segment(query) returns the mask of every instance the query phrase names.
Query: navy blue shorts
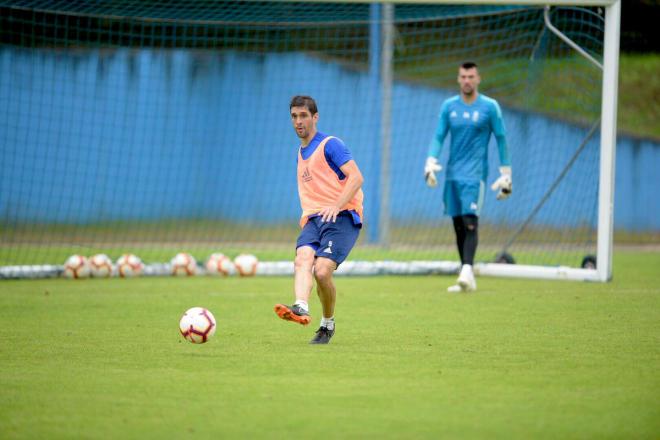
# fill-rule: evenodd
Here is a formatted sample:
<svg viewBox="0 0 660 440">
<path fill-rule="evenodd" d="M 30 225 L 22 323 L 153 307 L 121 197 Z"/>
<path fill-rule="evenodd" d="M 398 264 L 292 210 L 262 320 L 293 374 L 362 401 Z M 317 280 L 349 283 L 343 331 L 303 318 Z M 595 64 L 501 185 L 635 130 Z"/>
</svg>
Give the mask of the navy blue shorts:
<svg viewBox="0 0 660 440">
<path fill-rule="evenodd" d="M 296 249 L 302 246 L 310 246 L 316 251 L 315 255 L 318 257 L 326 257 L 336 262 L 338 266 L 346 259 L 356 242 L 361 228 L 354 223 L 352 215 L 349 212 L 343 211 L 337 216 L 336 222 L 322 222 L 320 216 L 310 218 L 302 230 L 297 240 Z"/>
</svg>

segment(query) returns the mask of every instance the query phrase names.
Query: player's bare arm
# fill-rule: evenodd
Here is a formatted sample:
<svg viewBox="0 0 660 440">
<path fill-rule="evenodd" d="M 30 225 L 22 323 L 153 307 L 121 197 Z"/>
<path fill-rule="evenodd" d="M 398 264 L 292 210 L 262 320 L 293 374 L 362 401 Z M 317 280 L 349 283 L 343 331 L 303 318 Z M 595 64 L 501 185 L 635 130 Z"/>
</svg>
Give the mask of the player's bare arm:
<svg viewBox="0 0 660 440">
<path fill-rule="evenodd" d="M 362 174 L 354 160 L 350 160 L 339 168 L 346 177 L 347 181 L 345 187 L 334 205 L 323 208 L 319 213 L 323 222 L 331 221 L 335 222 L 338 214 L 342 209 L 356 194 L 361 187 L 364 180 Z"/>
</svg>

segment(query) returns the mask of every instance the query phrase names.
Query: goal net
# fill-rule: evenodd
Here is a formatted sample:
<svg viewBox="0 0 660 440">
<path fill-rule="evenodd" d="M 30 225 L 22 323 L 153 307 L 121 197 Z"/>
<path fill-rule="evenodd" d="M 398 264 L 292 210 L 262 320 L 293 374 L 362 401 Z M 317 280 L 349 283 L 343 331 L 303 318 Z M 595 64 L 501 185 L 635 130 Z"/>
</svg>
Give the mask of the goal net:
<svg viewBox="0 0 660 440">
<path fill-rule="evenodd" d="M 255 254 L 263 261 L 291 260 L 298 229 L 299 206 L 295 170 L 298 140 L 290 124 L 288 103 L 294 94 L 312 95 L 319 105 L 319 131 L 340 137 L 350 149 L 365 178 L 365 227 L 350 259 L 369 273 L 443 271 L 455 271 L 458 258 L 451 219 L 443 215 L 442 182 L 435 190 L 424 186 L 423 167 L 442 101 L 458 92 L 457 67 L 467 59 L 479 63 L 482 80 L 480 92 L 498 100 L 502 108 L 513 171 L 513 196 L 500 202 L 488 190 L 480 218 L 478 262 L 515 261 L 517 266 L 578 268 L 597 251 L 603 70 L 604 9 L 599 7 L 479 6 L 297 2 L 130 1 L 82 2 L 23 0 L 0 3 L 0 266 L 27 266 L 21 274 L 38 265 L 60 265 L 69 255 L 105 253 L 114 259 L 130 251 L 149 263 L 165 263 L 178 251 L 188 251 L 201 261 L 214 252 Z M 497 176 L 498 154 L 491 139 L 489 185 Z"/>
</svg>

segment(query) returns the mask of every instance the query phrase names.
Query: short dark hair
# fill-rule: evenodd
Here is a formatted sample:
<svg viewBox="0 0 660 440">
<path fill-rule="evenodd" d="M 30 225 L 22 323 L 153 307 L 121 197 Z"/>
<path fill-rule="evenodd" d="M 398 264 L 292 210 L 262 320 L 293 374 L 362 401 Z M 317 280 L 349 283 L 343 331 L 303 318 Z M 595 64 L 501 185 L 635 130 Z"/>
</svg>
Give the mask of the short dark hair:
<svg viewBox="0 0 660 440">
<path fill-rule="evenodd" d="M 290 106 L 290 110 L 294 107 L 306 107 L 310 111 L 311 115 L 318 113 L 318 111 L 316 103 L 312 97 L 303 95 L 296 95 L 291 99 Z"/>
<path fill-rule="evenodd" d="M 467 69 L 478 68 L 478 66 L 476 62 L 470 61 L 465 61 L 467 62 L 463 62 L 460 67 L 467 70 Z"/>
</svg>

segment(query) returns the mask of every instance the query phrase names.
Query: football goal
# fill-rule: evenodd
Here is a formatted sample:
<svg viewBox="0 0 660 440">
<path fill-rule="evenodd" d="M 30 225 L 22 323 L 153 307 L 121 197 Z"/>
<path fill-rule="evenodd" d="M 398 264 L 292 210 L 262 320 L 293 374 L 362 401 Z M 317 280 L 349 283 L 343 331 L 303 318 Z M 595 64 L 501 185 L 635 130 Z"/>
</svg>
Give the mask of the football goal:
<svg viewBox="0 0 660 440">
<path fill-rule="evenodd" d="M 305 2 L 271 1 L 218 2 L 202 0 L 82 2 L 25 0 L 0 2 L 0 278 L 58 276 L 68 256 L 106 254 L 114 261 L 125 253 L 138 254 L 154 274 L 167 273 L 167 263 L 176 253 L 186 251 L 201 261 L 218 251 L 232 257 L 244 252 L 258 255 L 258 274 L 290 274 L 300 212 L 295 173 L 299 141 L 291 125 L 288 103 L 293 95 L 313 95 L 319 107 L 319 131 L 342 138 L 364 174 L 365 214 L 363 232 L 349 259 L 339 270 L 344 274 L 412 274 L 457 272 L 459 266 L 451 217 L 444 216 L 442 171 L 437 189 L 426 187 L 422 171 L 442 101 L 458 93 L 457 69 L 464 60 L 478 63 L 482 81 L 478 91 L 497 100 L 502 108 L 513 172 L 513 194 L 501 202 L 487 189 L 480 218 L 476 273 L 483 275 L 605 281 L 612 277 L 613 195 L 616 122 L 620 0 L 536 1 Z M 494 138 L 490 144 L 488 186 L 497 178 L 498 156 Z M 446 165 L 448 147 L 439 162 Z"/>
</svg>

